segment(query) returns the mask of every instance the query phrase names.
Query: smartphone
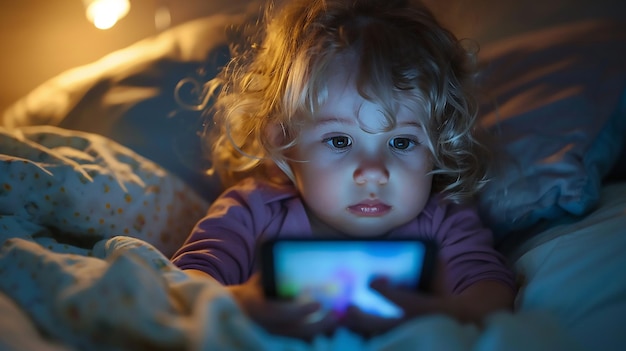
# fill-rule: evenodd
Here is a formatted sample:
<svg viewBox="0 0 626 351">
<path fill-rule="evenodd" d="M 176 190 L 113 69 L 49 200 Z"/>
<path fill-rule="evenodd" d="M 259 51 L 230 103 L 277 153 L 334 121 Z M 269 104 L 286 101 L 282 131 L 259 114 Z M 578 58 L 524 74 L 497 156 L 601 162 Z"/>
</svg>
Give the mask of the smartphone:
<svg viewBox="0 0 626 351">
<path fill-rule="evenodd" d="M 261 280 L 266 296 L 276 298 L 318 301 L 326 312 L 330 311 L 341 316 L 350 305 L 355 305 L 365 312 L 387 318 L 402 317 L 403 310 L 368 286 L 375 277 L 384 277 L 393 285 L 410 290 L 428 292 L 434 275 L 436 256 L 436 245 L 431 241 L 415 239 L 380 240 L 360 239 L 331 240 L 309 239 L 273 239 L 260 244 Z"/>
</svg>

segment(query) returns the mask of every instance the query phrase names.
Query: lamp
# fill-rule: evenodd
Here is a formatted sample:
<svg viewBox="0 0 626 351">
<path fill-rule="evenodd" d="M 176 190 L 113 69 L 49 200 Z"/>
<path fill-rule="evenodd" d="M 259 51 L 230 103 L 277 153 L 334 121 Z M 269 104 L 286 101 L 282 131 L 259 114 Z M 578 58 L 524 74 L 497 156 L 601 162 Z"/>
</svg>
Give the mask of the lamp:
<svg viewBox="0 0 626 351">
<path fill-rule="evenodd" d="M 129 0 L 83 0 L 86 11 L 86 15 L 89 21 L 93 23 L 96 28 L 104 30 L 112 27 L 130 11 L 130 4 Z"/>
</svg>

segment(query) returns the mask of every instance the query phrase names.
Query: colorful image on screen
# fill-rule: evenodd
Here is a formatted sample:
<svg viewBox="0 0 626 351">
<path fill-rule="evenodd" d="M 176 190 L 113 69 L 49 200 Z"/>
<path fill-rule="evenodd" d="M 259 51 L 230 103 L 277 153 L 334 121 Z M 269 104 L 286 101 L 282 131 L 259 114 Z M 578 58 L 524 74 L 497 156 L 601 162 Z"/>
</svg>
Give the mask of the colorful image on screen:
<svg viewBox="0 0 626 351">
<path fill-rule="evenodd" d="M 416 241 L 391 241 L 387 242 L 375 241 L 332 241 L 310 242 L 285 241 L 277 243 L 274 248 L 275 277 L 278 296 L 293 297 L 304 300 L 314 300 L 320 302 L 325 309 L 341 315 L 350 304 L 355 305 L 366 312 L 386 317 L 401 317 L 402 310 L 369 287 L 370 282 L 374 277 L 385 276 L 392 284 L 415 288 L 418 282 L 425 250 L 421 243 Z"/>
</svg>

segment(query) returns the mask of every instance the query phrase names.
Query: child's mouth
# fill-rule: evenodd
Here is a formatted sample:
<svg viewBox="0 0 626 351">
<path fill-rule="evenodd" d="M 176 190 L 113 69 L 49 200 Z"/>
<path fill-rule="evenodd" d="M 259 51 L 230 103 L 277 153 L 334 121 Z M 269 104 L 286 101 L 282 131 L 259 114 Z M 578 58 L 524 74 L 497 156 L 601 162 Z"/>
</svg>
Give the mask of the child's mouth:
<svg viewBox="0 0 626 351">
<path fill-rule="evenodd" d="M 358 216 L 367 217 L 378 217 L 382 216 L 386 214 L 391 210 L 391 206 L 379 201 L 367 201 L 352 205 L 347 208 L 349 212 Z"/>
</svg>

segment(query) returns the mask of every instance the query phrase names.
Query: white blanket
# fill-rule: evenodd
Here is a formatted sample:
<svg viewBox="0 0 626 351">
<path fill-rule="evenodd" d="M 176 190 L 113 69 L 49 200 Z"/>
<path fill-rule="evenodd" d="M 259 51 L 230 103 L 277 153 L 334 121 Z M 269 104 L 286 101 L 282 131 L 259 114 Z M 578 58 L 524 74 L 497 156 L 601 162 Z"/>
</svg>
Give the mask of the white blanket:
<svg viewBox="0 0 626 351">
<path fill-rule="evenodd" d="M 311 343 L 268 334 L 248 320 L 221 286 L 206 279 L 194 279 L 175 267 L 161 254 L 147 243 L 131 237 L 117 237 L 96 243 L 92 257 L 53 252 L 33 242 L 18 238 L 8 239 L 0 253 L 0 289 L 16 302 L 18 308 L 7 299 L 0 300 L 4 324 L 0 340 L 3 350 L 43 349 L 42 344 L 50 350 L 76 349 L 89 350 L 269 350 L 523 350 L 578 350 L 576 344 L 553 317 L 544 312 L 493 315 L 482 330 L 472 325 L 462 325 L 445 316 L 434 316 L 416 319 L 384 335 L 366 340 L 346 330 L 340 330 L 332 336 L 320 336 Z M 34 324 L 56 342 L 45 341 L 35 330 Z"/>
</svg>

